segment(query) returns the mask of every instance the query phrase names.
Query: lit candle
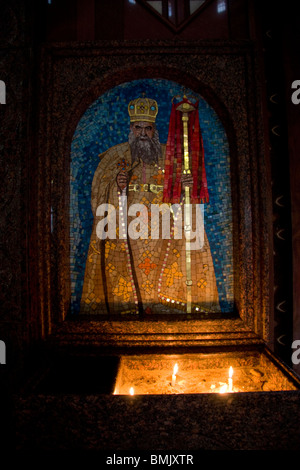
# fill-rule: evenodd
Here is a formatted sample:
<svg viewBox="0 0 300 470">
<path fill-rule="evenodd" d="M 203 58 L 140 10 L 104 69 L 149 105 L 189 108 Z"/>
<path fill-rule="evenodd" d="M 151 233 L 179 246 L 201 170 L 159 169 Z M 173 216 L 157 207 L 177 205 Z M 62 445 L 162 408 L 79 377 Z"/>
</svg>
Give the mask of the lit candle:
<svg viewBox="0 0 300 470">
<path fill-rule="evenodd" d="M 233 382 L 232 377 L 233 373 L 233 369 L 230 365 L 229 371 L 229 375 L 228 384 L 229 392 L 232 392 L 233 390 Z"/>
<path fill-rule="evenodd" d="M 132 386 L 129 391 L 129 393 L 132 397 L 134 394 L 134 389 Z"/>
<path fill-rule="evenodd" d="M 175 386 L 176 379 L 176 375 L 178 371 L 178 367 L 177 363 L 176 363 L 173 370 L 172 381 L 172 386 Z"/>
</svg>

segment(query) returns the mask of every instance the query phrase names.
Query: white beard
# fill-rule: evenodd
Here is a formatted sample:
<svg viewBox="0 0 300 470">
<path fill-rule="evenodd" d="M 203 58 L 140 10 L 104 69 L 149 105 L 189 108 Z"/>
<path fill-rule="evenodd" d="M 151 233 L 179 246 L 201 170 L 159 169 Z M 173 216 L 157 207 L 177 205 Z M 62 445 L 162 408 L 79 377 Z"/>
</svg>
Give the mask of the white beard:
<svg viewBox="0 0 300 470">
<path fill-rule="evenodd" d="M 146 136 L 141 141 L 141 137 L 135 137 L 133 131 L 130 131 L 129 136 L 129 142 L 131 150 L 132 162 L 138 161 L 139 158 L 147 164 L 156 163 L 158 162 L 158 159 L 161 155 L 161 147 L 159 139 L 159 135 L 157 130 L 155 130 L 154 135 L 152 139 Z"/>
</svg>

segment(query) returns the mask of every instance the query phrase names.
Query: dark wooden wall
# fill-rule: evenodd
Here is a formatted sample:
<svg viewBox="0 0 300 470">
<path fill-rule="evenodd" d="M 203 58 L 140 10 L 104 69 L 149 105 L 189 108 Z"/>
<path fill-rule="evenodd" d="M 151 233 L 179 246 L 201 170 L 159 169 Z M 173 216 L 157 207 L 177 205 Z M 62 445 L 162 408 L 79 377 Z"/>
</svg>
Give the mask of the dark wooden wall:
<svg viewBox="0 0 300 470">
<path fill-rule="evenodd" d="M 52 0 L 52 4 L 45 7 L 43 13 L 47 19 L 47 27 L 44 32 L 46 41 L 79 41 L 113 39 L 123 40 L 138 39 L 174 39 L 179 38 L 183 40 L 208 39 L 218 38 L 229 39 L 245 39 L 249 37 L 248 4 L 247 0 L 225 0 L 226 10 L 218 12 L 218 4 L 222 1 L 210 0 L 197 11 L 192 18 L 183 19 L 176 24 L 163 18 L 143 5 L 141 1 L 117 0 L 112 1 L 106 0 Z M 177 3 L 182 6 L 184 0 Z"/>
</svg>

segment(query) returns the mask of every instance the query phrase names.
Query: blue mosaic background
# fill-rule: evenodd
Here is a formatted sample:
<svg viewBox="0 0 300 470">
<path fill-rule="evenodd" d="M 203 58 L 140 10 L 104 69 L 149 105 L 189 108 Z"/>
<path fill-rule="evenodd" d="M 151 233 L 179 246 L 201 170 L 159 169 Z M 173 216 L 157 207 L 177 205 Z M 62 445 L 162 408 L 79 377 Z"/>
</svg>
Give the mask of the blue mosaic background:
<svg viewBox="0 0 300 470">
<path fill-rule="evenodd" d="M 70 227 L 71 313 L 79 313 L 80 301 L 86 261 L 93 221 L 93 217 L 90 205 L 91 187 L 93 176 L 99 162 L 99 155 L 110 147 L 128 140 L 129 126 L 129 119 L 127 108 L 129 101 L 138 97 L 144 93 L 158 102 L 159 110 L 156 121 L 161 143 L 166 143 L 167 139 L 172 98 L 176 95 L 191 94 L 199 99 L 199 116 L 205 152 L 205 160 L 210 201 L 205 207 L 205 227 L 210 245 L 214 263 L 221 308 L 224 313 L 233 311 L 232 209 L 231 202 L 230 163 L 228 143 L 224 128 L 216 113 L 201 96 L 174 82 L 162 79 L 142 79 L 121 84 L 100 96 L 86 111 L 79 122 L 73 137 L 71 149 L 70 199 Z"/>
</svg>

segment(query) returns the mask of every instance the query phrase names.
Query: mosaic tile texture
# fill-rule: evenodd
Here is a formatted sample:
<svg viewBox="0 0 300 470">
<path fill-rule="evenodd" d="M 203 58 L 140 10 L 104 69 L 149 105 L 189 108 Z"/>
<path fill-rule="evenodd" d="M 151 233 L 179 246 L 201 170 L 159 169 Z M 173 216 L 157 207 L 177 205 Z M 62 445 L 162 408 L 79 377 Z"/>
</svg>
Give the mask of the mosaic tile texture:
<svg viewBox="0 0 300 470">
<path fill-rule="evenodd" d="M 140 96 L 144 93 L 158 102 L 159 110 L 156 123 L 161 143 L 166 143 L 167 139 L 172 98 L 176 95 L 191 94 L 199 99 L 199 117 L 205 152 L 205 160 L 210 201 L 205 206 L 205 228 L 212 254 L 221 310 L 225 313 L 233 311 L 233 267 L 231 187 L 230 182 L 230 159 L 227 138 L 221 122 L 215 112 L 202 97 L 174 82 L 161 79 L 142 79 L 121 84 L 102 95 L 88 108 L 80 120 L 73 137 L 71 152 L 70 196 L 70 242 L 71 296 L 71 313 L 79 313 L 79 308 L 87 256 L 93 221 L 93 215 L 91 209 L 91 186 L 93 177 L 99 162 L 99 155 L 110 147 L 128 140 L 129 126 L 129 118 L 127 108 L 129 101 Z"/>
</svg>

